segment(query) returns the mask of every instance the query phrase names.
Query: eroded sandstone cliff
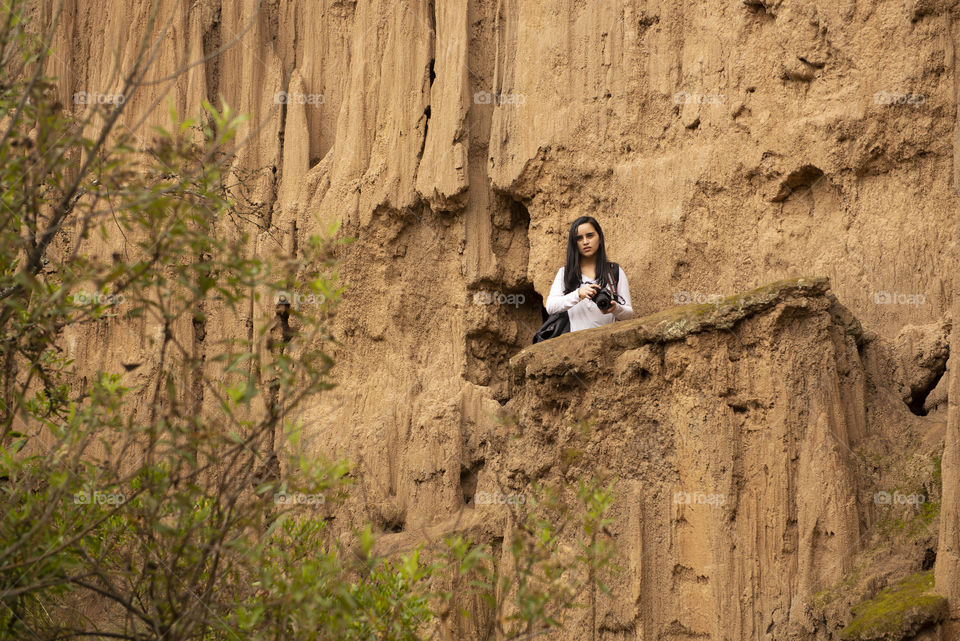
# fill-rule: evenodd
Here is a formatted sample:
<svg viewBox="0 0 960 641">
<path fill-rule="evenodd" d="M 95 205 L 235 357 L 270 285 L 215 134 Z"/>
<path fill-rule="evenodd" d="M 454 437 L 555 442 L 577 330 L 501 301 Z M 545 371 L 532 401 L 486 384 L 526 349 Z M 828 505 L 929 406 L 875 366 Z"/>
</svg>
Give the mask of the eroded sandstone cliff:
<svg viewBox="0 0 960 641">
<path fill-rule="evenodd" d="M 282 257 L 334 220 L 357 241 L 342 253 L 341 277 L 350 288 L 335 318 L 339 386 L 303 414 L 314 450 L 355 460 L 373 520 L 385 531 L 414 531 L 464 510 L 465 487 L 483 486 L 487 462 L 480 446 L 505 402 L 537 456 L 502 449 L 503 464 L 523 477 L 559 472 L 554 458 L 571 420 L 594 418 L 599 430 L 566 474 L 606 466 L 628 481 L 615 532 L 630 572 L 603 616 L 604 638 L 833 638 L 850 610 L 815 612 L 813 599 L 855 571 L 878 528 L 871 491 L 894 491 L 883 475 L 904 477 L 944 441 L 939 536 L 919 537 L 918 553 L 937 546 L 937 586 L 950 600 L 954 638 L 960 638 L 960 414 L 957 376 L 943 377 L 956 302 L 957 7 L 953 1 L 752 0 L 745 2 L 418 0 L 229 2 L 63 2 L 52 65 L 62 102 L 80 113 L 74 92 L 111 94 L 147 32 L 152 8 L 165 28 L 149 77 L 160 81 L 189 62 L 204 60 L 168 81 L 143 86 L 127 106 L 124 123 L 141 131 L 165 122 L 167 99 L 181 113 L 196 113 L 203 97 L 251 115 L 235 170 L 248 178 L 242 196 L 261 206 L 262 216 L 250 222 L 250 254 Z M 727 328 L 658 337 L 635 325 L 564 338 L 563 348 L 525 352 L 520 387 L 511 363 L 540 321 L 540 304 L 561 261 L 567 224 L 579 214 L 596 215 L 604 225 L 610 254 L 626 269 L 638 316 L 804 274 L 830 276 L 835 302 L 819 284 L 799 286 Z M 68 354 L 93 368 L 156 360 L 148 338 L 159 330 L 144 323 L 105 323 L 65 336 Z M 246 332 L 246 320 L 211 308 L 203 331 L 182 327 L 198 349 Z M 723 493 L 729 500 L 719 508 L 675 505 L 669 497 L 680 492 Z M 108 254 L 121 239 L 90 238 L 83 250 Z M 146 383 L 156 373 L 145 367 L 131 374 L 131 383 Z M 36 13 L 49 22 L 55 1 L 43 0 Z M 858 595 L 869 599 L 887 579 L 880 578 Z M 903 552 L 900 571 L 922 561 Z"/>
</svg>

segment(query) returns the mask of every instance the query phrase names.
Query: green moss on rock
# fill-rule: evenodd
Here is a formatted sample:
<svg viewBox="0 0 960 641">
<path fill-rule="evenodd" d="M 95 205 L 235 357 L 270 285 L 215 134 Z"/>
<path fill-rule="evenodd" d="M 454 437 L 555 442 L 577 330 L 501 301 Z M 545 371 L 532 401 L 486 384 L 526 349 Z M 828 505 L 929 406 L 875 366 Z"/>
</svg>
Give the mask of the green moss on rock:
<svg viewBox="0 0 960 641">
<path fill-rule="evenodd" d="M 655 334 L 662 340 L 678 340 L 692 333 L 711 327 L 729 327 L 739 320 L 768 307 L 792 294 L 811 296 L 823 294 L 829 289 L 829 279 L 821 277 L 809 277 L 779 280 L 747 292 L 734 295 L 718 295 L 715 301 L 710 303 L 680 305 L 640 319 L 638 323 L 655 328 Z"/>
<path fill-rule="evenodd" d="M 948 610 L 946 598 L 929 591 L 934 587 L 933 571 L 928 571 L 911 575 L 883 590 L 873 598 L 859 604 L 853 608 L 854 619 L 841 633 L 841 638 L 846 641 L 900 641 L 911 638 L 915 633 L 927 626 L 938 623 L 944 619 Z"/>
<path fill-rule="evenodd" d="M 831 587 L 817 593 L 813 596 L 812 605 L 817 612 L 823 613 L 827 607 L 843 594 L 848 593 L 855 588 L 861 578 L 866 562 L 861 560 L 855 568 Z"/>
</svg>

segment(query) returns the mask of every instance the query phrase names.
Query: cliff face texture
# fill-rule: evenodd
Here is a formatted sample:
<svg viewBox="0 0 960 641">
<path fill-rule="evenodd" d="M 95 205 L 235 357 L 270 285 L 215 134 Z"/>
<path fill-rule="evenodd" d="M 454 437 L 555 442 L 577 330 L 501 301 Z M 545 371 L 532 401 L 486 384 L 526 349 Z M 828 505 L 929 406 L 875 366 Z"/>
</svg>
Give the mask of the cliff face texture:
<svg viewBox="0 0 960 641">
<path fill-rule="evenodd" d="M 589 475 L 598 462 L 623 484 L 613 532 L 621 550 L 620 567 L 625 568 L 612 599 L 598 615 L 604 638 L 739 639 L 829 638 L 830 626 L 813 611 L 814 596 L 849 575 L 877 513 L 859 445 L 883 433 L 883 424 L 866 412 L 867 380 L 859 350 L 866 349 L 860 325 L 826 291 L 824 282 L 799 280 L 766 288 L 715 310 L 687 308 L 604 330 L 600 341 L 585 333 L 522 352 L 513 362 L 517 391 L 506 407 L 519 412 L 520 443 L 509 448 L 502 465 L 508 478 L 575 477 Z M 597 421 L 588 437 L 571 427 L 588 419 Z M 570 461 L 558 454 L 569 451 L 583 452 Z"/>
<path fill-rule="evenodd" d="M 250 222 L 251 255 L 287 255 L 333 220 L 357 240 L 342 253 L 341 277 L 350 288 L 334 319 L 339 386 L 302 414 L 314 450 L 355 460 L 367 503 L 355 514 L 403 536 L 478 506 L 472 497 L 501 477 L 520 491 L 532 479 L 605 471 L 622 479 L 613 534 L 625 569 L 591 636 L 588 620 L 572 622 L 570 639 L 835 639 L 850 619 L 850 605 L 873 597 L 895 575 L 935 567 L 936 586 L 951 606 L 942 639 L 960 639 L 960 378 L 949 364 L 951 318 L 960 318 L 957 245 L 957 86 L 960 7 L 952 0 L 751 0 L 722 2 L 638 0 L 362 0 L 84 2 L 65 0 L 53 44 L 61 100 L 79 113 L 74 92 L 112 94 L 151 26 L 160 34 L 149 77 L 160 81 L 190 62 L 201 61 L 170 80 L 144 86 L 127 106 L 126 126 L 165 124 L 167 100 L 181 113 L 196 114 L 204 97 L 250 115 L 235 170 L 249 178 L 242 196 L 262 205 L 262 218 Z M 568 225 L 578 215 L 594 215 L 604 227 L 608 253 L 627 273 L 637 316 L 662 315 L 578 334 L 522 352 L 540 321 L 540 304 L 562 262 Z M 150 363 L 149 326 L 115 323 L 65 336 L 69 356 L 92 367 L 118 368 L 122 359 Z M 883 537 L 915 518 L 894 497 L 914 490 L 937 502 L 940 515 L 906 538 Z M 246 331 L 244 321 L 212 311 L 198 349 Z M 766 288 L 745 300 L 718 298 L 798 275 L 824 277 Z M 498 416 L 516 416 L 521 445 L 500 438 Z M 591 438 L 575 443 L 574 421 L 595 420 Z M 37 16 L 49 25 L 56 1 L 38 0 Z M 707 302 L 704 313 L 676 312 L 675 304 Z M 575 462 L 560 456 L 565 447 L 583 450 Z M 111 252 L 110 242 L 91 241 L 90 251 Z"/>
</svg>

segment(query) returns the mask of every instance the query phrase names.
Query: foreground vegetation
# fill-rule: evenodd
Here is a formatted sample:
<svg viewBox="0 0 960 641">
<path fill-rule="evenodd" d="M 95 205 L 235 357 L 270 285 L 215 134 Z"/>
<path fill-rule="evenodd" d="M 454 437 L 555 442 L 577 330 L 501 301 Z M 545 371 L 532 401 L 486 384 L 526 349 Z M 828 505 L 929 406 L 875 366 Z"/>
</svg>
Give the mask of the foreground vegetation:
<svg viewBox="0 0 960 641">
<path fill-rule="evenodd" d="M 566 612 L 592 599 L 612 551 L 602 532 L 612 488 L 585 481 L 576 488 L 540 488 L 522 508 L 511 505 L 509 543 L 498 555 L 482 543 L 449 536 L 428 560 L 419 548 L 386 559 L 376 555 L 370 527 L 334 531 L 328 518 L 351 493 L 349 462 L 317 460 L 305 454 L 297 409 L 332 386 L 328 323 L 344 290 L 337 278 L 335 248 L 345 240 L 334 226 L 289 257 L 256 256 L 249 234 L 269 229 L 263 203 L 252 202 L 243 176 L 231 168 L 243 118 L 206 102 L 204 113 L 184 120 L 171 110 L 168 128 L 146 133 L 122 124 L 124 110 L 142 86 L 157 41 L 146 39 L 110 99 L 83 106 L 57 104 L 55 81 L 44 76 L 51 31 L 27 29 L 22 1 L 0 7 L 0 324 L 0 584 L 0 638 L 164 640 L 424 639 L 450 629 L 466 594 L 478 597 L 489 616 L 481 637 L 526 638 L 561 625 Z M 91 354 L 83 339 L 95 335 L 105 356 L 96 363 L 72 355 Z M 148 32 L 160 40 L 170 25 L 154 13 Z M 307 311 L 290 302 L 291 292 L 318 302 Z M 573 554 L 561 555 L 560 532 Z"/>
</svg>

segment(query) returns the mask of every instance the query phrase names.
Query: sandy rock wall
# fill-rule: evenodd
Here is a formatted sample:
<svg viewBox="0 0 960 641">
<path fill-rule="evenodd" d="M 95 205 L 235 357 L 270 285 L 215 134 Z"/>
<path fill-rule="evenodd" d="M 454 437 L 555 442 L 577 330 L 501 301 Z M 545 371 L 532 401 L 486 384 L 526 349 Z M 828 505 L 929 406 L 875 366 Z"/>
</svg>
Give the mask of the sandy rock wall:
<svg viewBox="0 0 960 641">
<path fill-rule="evenodd" d="M 803 274 L 829 275 L 838 301 L 878 336 L 895 338 L 904 327 L 939 323 L 956 302 L 956 57 L 958 10 L 950 1 L 757 0 L 728 2 L 457 0 L 117 2 L 63 2 L 50 72 L 60 76 L 60 99 L 80 114 L 75 92 L 110 94 L 120 87 L 118 72 L 133 68 L 142 36 L 166 30 L 149 51 L 153 64 L 145 79 L 162 80 L 190 62 L 202 61 L 169 81 L 145 85 L 129 104 L 124 124 L 141 131 L 165 122 L 167 100 L 181 113 L 197 113 L 203 97 L 251 115 L 241 134 L 249 140 L 234 168 L 247 182 L 241 196 L 262 207 L 251 226 L 250 254 L 281 257 L 334 220 L 358 240 L 342 253 L 341 276 L 351 287 L 334 320 L 340 386 L 303 413 L 316 449 L 356 460 L 368 502 L 361 513 L 389 531 L 407 531 L 459 511 L 482 466 L 478 438 L 502 403 L 511 402 L 509 359 L 527 344 L 540 319 L 540 302 L 562 260 L 567 225 L 576 215 L 593 214 L 604 224 L 610 255 L 627 270 L 637 316 Z M 695 381 L 673 370 L 657 370 L 698 421 L 692 426 L 666 410 L 649 418 L 671 425 L 670 456 L 692 462 L 677 478 L 659 477 L 655 496 L 639 489 L 637 511 L 663 531 L 678 517 L 663 500 L 673 486 L 711 482 L 738 496 L 752 496 L 735 483 L 771 484 L 752 503 L 698 517 L 677 530 L 711 534 L 718 544 L 698 551 L 687 540 L 644 539 L 647 551 L 661 545 L 682 569 L 650 559 L 638 576 L 671 586 L 662 598 L 677 606 L 704 597 L 699 619 L 680 619 L 675 635 L 736 629 L 746 638 L 762 638 L 769 622 L 801 621 L 792 602 L 844 570 L 865 519 L 848 494 L 854 482 L 842 449 L 865 434 L 861 410 L 850 347 L 820 310 L 815 325 L 823 354 L 804 343 L 796 362 L 776 345 L 800 345 L 790 313 L 781 314 L 754 356 L 739 357 L 770 376 L 746 371 L 719 336 L 700 348 L 717 351 Z M 113 322 L 65 336 L 71 357 L 105 368 L 155 359 L 149 339 L 159 328 Z M 944 463 L 944 515 L 938 582 L 960 603 L 956 566 L 958 495 L 945 484 L 958 475 L 956 412 L 952 404 Z M 205 328 L 183 327 L 200 352 L 222 338 L 246 334 L 246 319 L 211 310 Z M 716 557 L 734 534 L 785 574 L 775 586 L 743 557 Z M 725 379 L 746 400 L 740 405 L 700 398 Z M 668 631 L 657 604 L 647 600 L 640 615 L 650 630 Z M 829 509 L 805 499 L 819 491 L 843 493 Z M 742 610 L 718 584 L 758 603 L 757 613 Z M 805 367 L 816 377 L 779 383 L 780 368 L 800 372 Z M 50 23 L 54 0 L 37 0 L 39 18 Z M 84 250 L 109 253 L 116 241 L 92 240 Z M 745 455 L 729 441 L 736 436 L 759 447 Z M 840 565 L 822 566 L 829 549 Z"/>
<path fill-rule="evenodd" d="M 896 346 L 868 333 L 819 279 L 798 279 L 772 284 L 719 305 L 689 306 L 525 349 L 511 360 L 510 400 L 497 411 L 502 423 L 472 426 L 463 448 L 478 483 L 462 486 L 466 508 L 429 528 L 384 536 L 384 549 L 410 547 L 417 538 L 436 541 L 443 533 L 462 532 L 495 545 L 509 534 L 506 525 L 518 510 L 489 497 L 530 497 L 534 482 L 560 485 L 596 475 L 617 481 L 612 523 L 603 533 L 616 543 L 618 572 L 603 577 L 613 597 L 598 595 L 595 625 L 588 609 L 570 614 L 564 639 L 836 639 L 851 620 L 851 608 L 906 573 L 931 568 L 937 545 L 936 524 L 917 519 L 916 509 L 877 501 L 876 494 L 916 486 L 931 501 L 940 502 L 938 483 L 923 475 L 939 454 L 945 419 L 915 416 L 900 399 L 900 386 L 884 368 L 895 357 Z M 465 621 L 457 622 L 460 638 L 480 638 Z M 478 606 L 469 621 L 488 621 L 490 613 Z M 914 531 L 908 537 L 888 536 L 891 527 Z M 931 636 L 947 632 L 933 621 L 926 628 Z M 915 333 L 936 337 L 936 325 Z M 508 554 L 499 565 L 510 568 Z"/>
<path fill-rule="evenodd" d="M 560 238 L 572 211 L 594 214 L 607 225 L 613 253 L 636 279 L 642 311 L 653 312 L 670 304 L 676 292 L 727 293 L 805 271 L 830 276 L 838 295 L 868 324 L 894 330 L 902 323 L 934 320 L 950 306 L 947 278 L 955 197 L 952 186 L 954 102 L 952 19 L 943 5 L 917 19 L 903 3 L 801 2 L 743 3 L 612 3 L 594 9 L 575 2 L 538 3 L 504 2 L 500 90 L 526 97 L 523 106 L 504 105 L 496 111 L 490 140 L 492 185 L 526 201 L 531 212 L 531 279 L 542 292 L 554 272 Z M 923 294 L 925 302 L 914 308 L 875 305 L 874 293 Z"/>
<path fill-rule="evenodd" d="M 692 314 L 653 318 L 589 336 L 574 334 L 551 346 L 528 349 L 511 361 L 516 375 L 515 393 L 505 409 L 518 411 L 521 433 L 516 444 L 508 445 L 499 472 L 506 478 L 522 480 L 563 478 L 571 480 L 596 472 L 597 463 L 621 484 L 612 534 L 622 554 L 619 565 L 630 569 L 615 581 L 614 597 L 601 608 L 599 638 L 643 638 L 780 639 L 791 633 L 812 639 L 816 627 L 808 609 L 812 595 L 836 583 L 849 572 L 872 515 L 855 448 L 868 432 L 864 410 L 865 374 L 858 352 L 859 326 L 845 323 L 844 312 L 818 281 L 802 281 L 782 288 L 773 288 L 697 327 Z M 586 437 L 574 427 L 583 420 L 593 423 Z M 558 454 L 570 450 L 582 452 L 571 463 Z M 487 489 L 488 474 L 481 474 L 480 489 Z"/>
<path fill-rule="evenodd" d="M 942 481 L 943 493 L 939 534 L 939 545 L 936 569 L 936 584 L 939 590 L 950 599 L 950 620 L 947 626 L 949 634 L 948 638 L 960 638 L 960 403 L 960 376 L 951 375 L 949 381 L 947 430 L 944 440 L 945 445 L 942 464 L 943 476 Z M 959 333 L 955 332 L 951 334 L 951 346 L 955 353 L 960 353 Z M 954 314 L 960 313 L 960 301 L 954 304 Z"/>
</svg>

